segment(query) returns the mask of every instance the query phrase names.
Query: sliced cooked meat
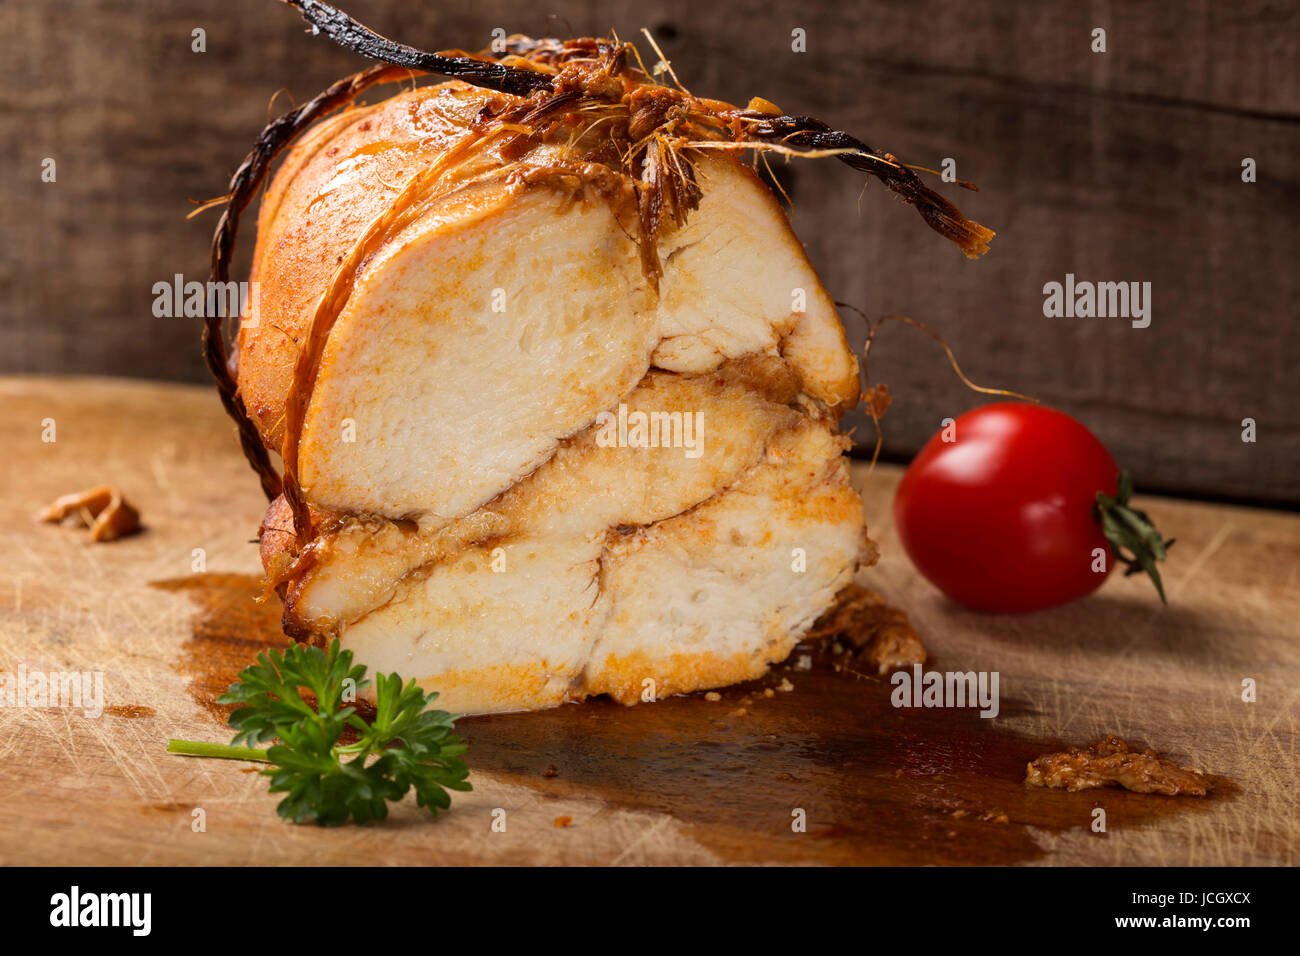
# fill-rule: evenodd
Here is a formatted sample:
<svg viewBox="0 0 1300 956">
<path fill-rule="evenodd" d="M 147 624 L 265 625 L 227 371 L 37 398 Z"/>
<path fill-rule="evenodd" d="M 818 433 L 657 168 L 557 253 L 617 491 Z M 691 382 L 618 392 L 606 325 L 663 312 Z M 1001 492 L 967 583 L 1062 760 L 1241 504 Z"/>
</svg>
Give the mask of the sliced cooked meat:
<svg viewBox="0 0 1300 956">
<path fill-rule="evenodd" d="M 478 117 L 507 108 L 517 99 L 454 82 L 410 91 L 323 123 L 291 151 L 263 201 L 254 271 L 259 287 L 239 340 L 239 390 L 269 448 L 287 451 L 314 520 L 301 529 L 282 498 L 263 520 L 263 562 L 286 600 L 285 629 L 301 639 L 341 638 L 372 669 L 398 672 L 444 694 L 440 705 L 464 712 L 537 708 L 604 692 L 625 703 L 749 679 L 783 658 L 875 551 L 865 536 L 860 498 L 848 483 L 838 419 L 858 398 L 858 369 L 837 314 L 774 197 L 733 154 L 712 151 L 692 160 L 700 204 L 683 225 L 656 233 L 661 274 L 649 277 L 636 238 L 636 185 L 574 149 L 542 141 L 526 149 L 482 140 Z M 304 373 L 299 357 L 314 342 L 320 359 Z M 296 434 L 290 398 L 306 405 Z"/>
</svg>

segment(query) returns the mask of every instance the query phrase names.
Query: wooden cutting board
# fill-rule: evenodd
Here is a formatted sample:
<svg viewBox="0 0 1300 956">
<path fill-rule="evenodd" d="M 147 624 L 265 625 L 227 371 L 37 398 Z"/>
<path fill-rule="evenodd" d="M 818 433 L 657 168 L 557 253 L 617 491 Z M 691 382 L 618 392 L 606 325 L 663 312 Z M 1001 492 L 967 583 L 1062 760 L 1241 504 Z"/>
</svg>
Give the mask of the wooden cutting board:
<svg viewBox="0 0 1300 956">
<path fill-rule="evenodd" d="M 407 800 L 381 825 L 332 829 L 283 824 L 253 764 L 168 756 L 167 737 L 227 741 L 216 696 L 261 647 L 279 640 L 277 603 L 255 604 L 259 567 L 253 538 L 264 504 L 213 392 L 197 387 L 93 379 L 1 378 L 0 671 L 102 671 L 106 713 L 95 719 L 75 709 L 0 707 L 0 863 L 85 864 L 543 864 L 805 863 L 1295 864 L 1300 837 L 1296 738 L 1300 673 L 1300 515 L 1149 498 L 1141 503 L 1177 542 L 1165 575 L 1171 607 L 1162 609 L 1146 581 L 1114 578 L 1097 595 L 1062 609 L 1023 616 L 984 616 L 953 606 L 914 573 L 892 531 L 888 507 L 900 470 L 878 467 L 866 487 L 868 523 L 884 557 L 860 579 L 909 612 L 939 670 L 997 670 L 1002 713 L 988 721 L 972 710 L 895 709 L 885 680 L 840 670 L 814 647 L 752 685 L 625 709 L 601 700 L 544 713 L 464 719 L 474 789 L 435 822 Z M 1089 743 L 1112 731 L 1213 773 L 1217 790 L 1204 800 L 1101 791 L 1072 794 L 1024 787 L 1025 762 L 1062 745 Z M 33 523 L 32 514 L 58 495 L 103 483 L 118 484 L 143 513 L 142 535 L 93 546 L 83 530 Z M 1257 702 L 1242 701 L 1242 681 L 1257 684 Z M 1093 830 L 1097 807 L 1105 810 L 1106 831 Z"/>
</svg>

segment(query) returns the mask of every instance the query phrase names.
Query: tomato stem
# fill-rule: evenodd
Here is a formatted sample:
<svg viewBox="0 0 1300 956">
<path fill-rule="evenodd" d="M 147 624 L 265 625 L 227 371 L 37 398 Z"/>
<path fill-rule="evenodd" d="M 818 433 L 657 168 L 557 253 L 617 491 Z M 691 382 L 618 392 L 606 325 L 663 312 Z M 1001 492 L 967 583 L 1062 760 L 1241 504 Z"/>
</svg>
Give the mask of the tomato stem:
<svg viewBox="0 0 1300 956">
<path fill-rule="evenodd" d="M 1175 539 L 1164 540 L 1145 512 L 1129 507 L 1129 501 L 1133 490 L 1131 476 L 1127 470 L 1121 470 L 1118 479 L 1116 497 L 1111 497 L 1100 491 L 1096 496 L 1096 514 L 1115 559 L 1126 565 L 1125 576 L 1143 572 L 1150 576 L 1163 603 L 1168 604 L 1160 575 L 1156 567 L 1156 561 L 1166 561 L 1167 549 L 1175 543 Z"/>
</svg>

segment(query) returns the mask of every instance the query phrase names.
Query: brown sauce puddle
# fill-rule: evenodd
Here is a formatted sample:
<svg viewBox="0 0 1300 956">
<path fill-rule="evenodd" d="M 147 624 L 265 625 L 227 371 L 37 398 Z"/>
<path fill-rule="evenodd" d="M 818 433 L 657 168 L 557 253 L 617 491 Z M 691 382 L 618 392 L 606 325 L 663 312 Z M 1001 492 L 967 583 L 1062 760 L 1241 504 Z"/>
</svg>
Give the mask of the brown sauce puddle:
<svg viewBox="0 0 1300 956">
<path fill-rule="evenodd" d="M 1044 859 L 1031 828 L 1057 832 L 1074 830 L 1107 840 L 1088 831 L 1093 807 L 1104 807 L 1111 827 L 1152 825 L 1175 814 L 1203 812 L 1238 790 L 1228 779 L 1213 776 L 1217 791 L 1209 798 L 1176 798 L 1109 790 L 1069 793 L 1025 787 L 1025 764 L 1043 754 L 1065 748 L 1066 740 L 1030 736 L 1004 727 L 1002 717 L 1032 712 L 1024 702 L 1003 697 L 1000 718 L 985 720 L 973 709 L 897 709 L 890 705 L 888 682 L 835 673 L 828 652 L 803 647 L 792 656 L 812 652 L 812 670 L 778 667 L 764 679 L 720 691 L 721 701 L 707 701 L 701 693 L 628 709 L 602 698 L 543 712 L 466 718 L 457 724 L 470 746 L 466 761 L 476 770 L 528 786 L 543 796 L 593 798 L 615 808 L 671 814 L 696 839 L 726 861 L 840 864 L 1014 864 Z M 186 594 L 197 604 L 191 631 L 178 663 L 195 701 L 223 725 L 230 709 L 215 701 L 264 648 L 285 645 L 278 599 L 256 604 L 261 582 L 253 575 L 204 574 L 153 583 L 156 587 Z M 792 832 L 793 809 L 806 812 L 807 833 Z M 927 669 L 946 670 L 944 661 L 929 661 Z M 794 685 L 793 692 L 775 690 L 785 679 Z"/>
</svg>

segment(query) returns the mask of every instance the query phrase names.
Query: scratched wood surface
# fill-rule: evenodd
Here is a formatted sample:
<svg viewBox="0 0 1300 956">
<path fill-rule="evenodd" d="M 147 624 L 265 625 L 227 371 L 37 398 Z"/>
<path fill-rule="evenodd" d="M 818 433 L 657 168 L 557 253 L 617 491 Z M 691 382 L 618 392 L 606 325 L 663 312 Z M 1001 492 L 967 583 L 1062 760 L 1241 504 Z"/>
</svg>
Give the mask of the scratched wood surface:
<svg viewBox="0 0 1300 956">
<path fill-rule="evenodd" d="M 888 684 L 835 672 L 811 649 L 807 668 L 789 667 L 711 702 L 698 695 L 626 710 L 600 701 L 538 714 L 463 720 L 475 791 L 456 798 L 452 812 L 431 822 L 408 800 L 381 826 L 328 830 L 280 823 L 264 782 L 244 763 L 171 757 L 162 750 L 167 737 L 226 740 L 214 694 L 259 647 L 276 640 L 277 608 L 253 604 L 258 566 L 252 538 L 263 504 L 212 392 L 198 387 L 92 379 L 0 378 L 0 502 L 0 670 L 102 671 L 107 711 L 97 719 L 69 709 L 0 708 L 0 863 L 179 864 L 390 863 L 585 864 L 750 863 L 1295 864 L 1300 837 L 1296 741 L 1300 664 L 1300 516 L 1152 498 L 1143 501 L 1163 529 L 1179 539 L 1165 575 L 1172 605 L 1163 610 L 1140 580 L 1113 580 L 1095 597 L 1056 611 L 1017 617 L 986 616 L 955 608 L 915 575 L 891 532 L 888 506 L 899 471 L 882 467 L 867 485 L 868 519 L 885 557 L 863 579 L 910 613 L 940 669 L 998 670 L 1003 713 L 989 721 L 969 711 L 903 711 L 888 706 Z M 1061 743 L 1087 743 L 1108 731 L 1143 741 L 1216 775 L 1218 790 L 1204 801 L 1103 791 L 1075 794 L 1025 790 L 1023 762 Z M 145 533 L 110 545 L 92 545 L 75 529 L 32 523 L 32 513 L 59 494 L 105 481 L 119 484 L 144 513 Z M 1240 701 L 1241 681 L 1258 681 L 1258 703 Z M 1090 830 L 1095 806 L 1107 811 L 1106 833 Z M 807 833 L 790 830 L 795 807 L 807 812 Z M 41 442 L 44 419 L 54 419 L 56 442 Z M 494 810 L 505 810 L 506 832 L 491 832 Z M 206 552 L 206 571 L 192 571 L 194 548 Z M 193 830 L 194 809 L 204 810 L 206 831 Z"/>
<path fill-rule="evenodd" d="M 639 38 L 649 27 L 691 91 L 740 103 L 761 95 L 791 112 L 817 116 L 913 163 L 937 169 L 947 156 L 981 192 L 943 188 L 965 212 L 998 232 L 988 256 L 970 263 L 882 190 L 831 161 L 775 164 L 794 205 L 794 226 L 833 297 L 871 314 L 906 313 L 933 326 L 950 342 L 973 380 L 1025 392 L 1081 416 L 1150 489 L 1300 504 L 1300 422 L 1295 415 L 1300 336 L 1289 334 L 1300 290 L 1294 210 L 1300 202 L 1300 4 L 1265 0 L 1082 3 L 1074 0 L 567 0 L 454 3 L 347 0 L 342 6 L 388 36 L 432 49 L 485 47 L 494 30 Z M 150 0 L 147 16 L 101 0 L 8 0 L 0 6 L 0 35 L 15 38 L 0 61 L 0 314 L 0 372 L 93 373 L 206 382 L 189 322 L 152 317 L 154 282 L 205 276 L 214 211 L 187 222 L 191 202 L 219 195 L 266 119 L 362 66 L 362 59 L 304 31 L 300 18 L 274 0 Z M 885 453 L 906 461 L 942 419 L 979 403 L 948 371 L 938 348 L 917 334 L 891 328 L 873 353 L 874 371 L 899 394 Z M 1041 289 L 1069 272 L 1083 279 L 1152 282 L 1152 325 L 1137 331 L 1121 320 L 1046 319 Z M 843 316 L 856 345 L 865 335 L 861 318 L 846 308 Z M 1243 157 L 1258 161 L 1258 182 L 1240 181 Z M 1108 31 L 1108 53 L 1091 52 L 1091 30 Z M 57 159 L 57 183 L 38 180 L 45 157 Z M 1258 442 L 1239 441 L 1244 417 L 1258 422 Z M 206 29 L 206 53 L 191 53 L 191 31 Z M 807 53 L 790 49 L 795 28 L 806 31 Z"/>
</svg>

